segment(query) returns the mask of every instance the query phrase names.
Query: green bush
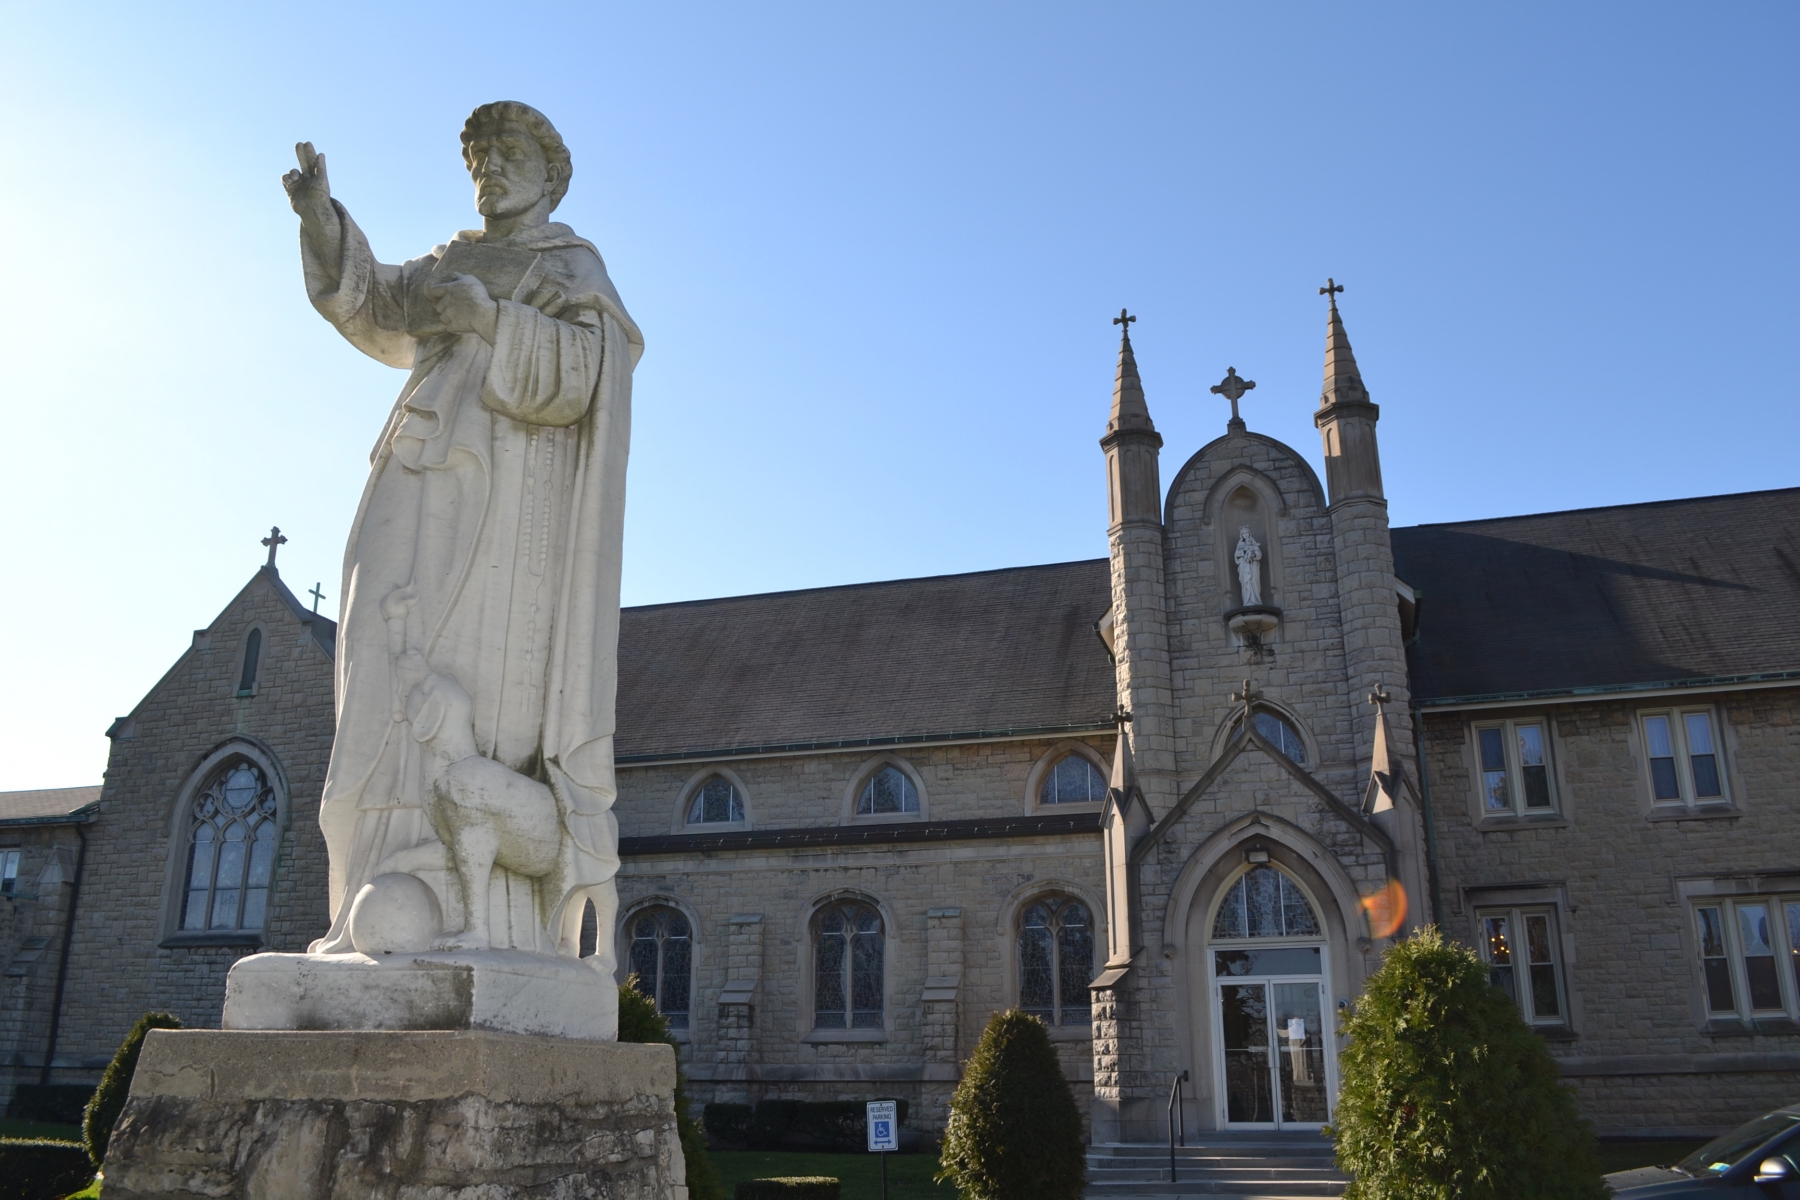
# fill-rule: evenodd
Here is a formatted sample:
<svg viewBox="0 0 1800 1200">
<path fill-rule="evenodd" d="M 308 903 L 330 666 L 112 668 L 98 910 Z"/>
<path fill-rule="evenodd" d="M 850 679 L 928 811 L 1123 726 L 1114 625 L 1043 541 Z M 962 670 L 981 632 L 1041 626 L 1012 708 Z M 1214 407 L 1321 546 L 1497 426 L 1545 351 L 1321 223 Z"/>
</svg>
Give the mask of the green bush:
<svg viewBox="0 0 1800 1200">
<path fill-rule="evenodd" d="M 716 1141 L 733 1145 L 748 1145 L 753 1113 L 752 1105 L 732 1103 L 709 1103 L 703 1108 L 702 1121 L 706 1133 Z"/>
<path fill-rule="evenodd" d="M 1527 1027 L 1512 999 L 1489 982 L 1487 968 L 1470 949 L 1446 942 L 1435 928 L 1426 928 L 1391 949 L 1342 1028 L 1350 1043 L 1340 1058 L 1341 1083 L 1333 1127 L 1339 1166 L 1355 1176 L 1345 1200 L 1600 1200 L 1608 1194 L 1595 1157 L 1595 1142 L 1543 1041 Z"/>
<path fill-rule="evenodd" d="M 990 1021 L 953 1096 L 936 1181 L 951 1181 L 968 1200 L 1081 1200 L 1086 1172 L 1080 1113 L 1042 1021 L 1015 1009 L 996 1014 Z"/>
<path fill-rule="evenodd" d="M 88 1104 L 82 1119 L 84 1141 L 94 1169 L 102 1166 L 112 1130 L 126 1103 L 144 1038 L 150 1029 L 180 1029 L 182 1024 L 173 1014 L 153 1011 L 140 1017 L 119 1047 Z"/>
<path fill-rule="evenodd" d="M 705 1137 L 699 1124 L 687 1114 L 687 1082 L 680 1064 L 679 1047 L 670 1033 L 666 1019 L 657 1011 L 654 1003 L 636 988 L 636 977 L 632 976 L 619 989 L 619 1014 L 618 1041 L 644 1043 L 663 1042 L 675 1050 L 677 1067 L 674 1105 L 686 1170 L 686 1182 L 691 1200 L 724 1200 L 722 1182 L 707 1153 Z"/>
<path fill-rule="evenodd" d="M 0 1200 L 54 1200 L 81 1189 L 93 1178 L 95 1170 L 83 1145 L 79 1142 L 43 1139 L 0 1139 Z"/>
<path fill-rule="evenodd" d="M 832 1177 L 782 1177 L 742 1181 L 736 1185 L 733 1200 L 841 1200 L 841 1181 Z"/>
<path fill-rule="evenodd" d="M 756 1103 L 750 1128 L 749 1139 L 752 1148 L 760 1150 L 773 1149 L 783 1144 L 796 1125 L 800 1109 L 800 1102 L 792 1100 L 765 1100 Z"/>
<path fill-rule="evenodd" d="M 18 1084 L 6 1107 L 5 1116 L 10 1119 L 68 1125 L 81 1125 L 85 1108 L 95 1091 L 93 1086 L 85 1084 Z"/>
</svg>

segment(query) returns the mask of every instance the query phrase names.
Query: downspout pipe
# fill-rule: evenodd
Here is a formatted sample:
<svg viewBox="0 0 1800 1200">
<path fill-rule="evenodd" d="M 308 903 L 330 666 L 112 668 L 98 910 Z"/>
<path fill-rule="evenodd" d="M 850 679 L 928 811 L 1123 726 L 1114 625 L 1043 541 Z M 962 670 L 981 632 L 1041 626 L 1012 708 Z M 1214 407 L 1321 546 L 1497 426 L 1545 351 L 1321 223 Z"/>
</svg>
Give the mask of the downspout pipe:
<svg viewBox="0 0 1800 1200">
<path fill-rule="evenodd" d="M 1415 758 L 1419 777 L 1421 806 L 1423 814 L 1426 839 L 1428 884 L 1432 923 L 1442 929 L 1442 916 L 1436 840 L 1423 735 L 1422 710 L 1415 706 L 1412 710 L 1412 718 L 1415 747 Z"/>
<path fill-rule="evenodd" d="M 40 1085 L 49 1083 L 60 1030 L 60 1021 L 70 959 L 78 904 L 81 891 L 88 840 L 84 824 L 75 826 L 80 843 L 67 913 L 51 1012 L 49 1028 L 39 1079 Z"/>
</svg>

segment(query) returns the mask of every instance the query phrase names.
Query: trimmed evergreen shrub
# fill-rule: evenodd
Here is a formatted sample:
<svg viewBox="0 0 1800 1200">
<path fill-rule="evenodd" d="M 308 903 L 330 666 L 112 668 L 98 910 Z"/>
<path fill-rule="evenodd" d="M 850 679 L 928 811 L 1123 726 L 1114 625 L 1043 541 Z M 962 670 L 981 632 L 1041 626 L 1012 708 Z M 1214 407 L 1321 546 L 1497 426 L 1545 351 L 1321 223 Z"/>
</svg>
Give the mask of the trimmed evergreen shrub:
<svg viewBox="0 0 1800 1200">
<path fill-rule="evenodd" d="M 936 1181 L 951 1181 L 968 1200 L 1080 1200 L 1087 1179 L 1080 1113 L 1041 1019 L 1013 1009 L 992 1017 L 953 1095 Z"/>
<path fill-rule="evenodd" d="M 716 1141 L 732 1145 L 748 1145 L 753 1113 L 753 1107 L 747 1104 L 727 1103 L 709 1103 L 703 1108 L 702 1121 L 706 1133 Z"/>
<path fill-rule="evenodd" d="M 724 1200 L 722 1182 L 707 1153 L 705 1137 L 698 1122 L 687 1114 L 687 1082 L 680 1061 L 679 1046 L 671 1034 L 666 1019 L 656 1010 L 654 1002 L 638 991 L 633 975 L 619 989 L 618 1041 L 638 1043 L 663 1042 L 675 1050 L 677 1067 L 674 1103 L 680 1140 L 686 1167 L 686 1182 L 691 1200 Z"/>
<path fill-rule="evenodd" d="M 841 1200 L 841 1183 L 835 1177 L 777 1177 L 773 1178 L 741 1181 L 735 1187 L 733 1200 Z"/>
<path fill-rule="evenodd" d="M 73 1141 L 42 1139 L 0 1139 L 0 1200 L 53 1200 L 81 1189 L 94 1178 L 95 1169 L 83 1144 Z"/>
<path fill-rule="evenodd" d="M 171 1013 L 150 1012 L 139 1018 L 120 1045 L 87 1106 L 82 1119 L 83 1135 L 88 1154 L 95 1170 L 102 1166 L 112 1130 L 127 1101 L 130 1086 L 147 1032 L 152 1029 L 181 1029 L 181 1021 Z"/>
<path fill-rule="evenodd" d="M 1333 1127 L 1338 1165 L 1355 1176 L 1345 1200 L 1602 1200 L 1608 1194 L 1596 1160 L 1594 1134 L 1577 1110 L 1542 1039 L 1527 1026 L 1512 999 L 1490 983 L 1485 964 L 1468 948 L 1447 942 L 1433 926 L 1392 947 L 1342 1028 L 1350 1042 L 1340 1059 L 1341 1083 Z"/>
<path fill-rule="evenodd" d="M 4 1114 L 11 1119 L 80 1126 L 85 1108 L 95 1092 L 94 1086 L 83 1084 L 17 1084 Z"/>
</svg>

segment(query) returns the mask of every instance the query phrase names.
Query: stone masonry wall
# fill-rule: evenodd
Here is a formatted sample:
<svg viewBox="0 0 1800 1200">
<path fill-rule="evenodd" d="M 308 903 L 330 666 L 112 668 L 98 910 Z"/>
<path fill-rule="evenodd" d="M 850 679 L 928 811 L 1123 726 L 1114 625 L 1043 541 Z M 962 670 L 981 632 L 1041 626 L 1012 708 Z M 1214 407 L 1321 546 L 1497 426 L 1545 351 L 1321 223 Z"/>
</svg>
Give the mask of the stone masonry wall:
<svg viewBox="0 0 1800 1200">
<path fill-rule="evenodd" d="M 334 727 L 331 659 L 263 572 L 259 572 L 143 701 L 113 739 L 99 817 L 90 827 L 86 879 L 77 917 L 53 1082 L 95 1082 L 130 1025 L 146 1010 L 170 1009 L 189 1027 L 218 1026 L 226 973 L 237 958 L 262 948 L 299 951 L 326 930 L 327 862 L 316 813 Z M 267 749 L 285 773 L 289 788 L 265 928 L 265 945 L 165 946 L 176 907 L 169 890 L 180 888 L 186 832 L 173 811 L 178 794 L 205 755 L 234 738 L 250 739 Z M 237 698 L 243 637 L 254 622 L 264 629 L 257 686 L 252 697 Z M 47 989 L 34 982 L 31 1022 L 46 1020 Z M 37 1072 L 12 1068 L 0 1084 L 7 1087 Z M 29 1042 L 19 1056 L 36 1065 Z"/>
<path fill-rule="evenodd" d="M 1549 903 L 1557 910 L 1571 1022 L 1547 1034 L 1587 1113 L 1603 1129 L 1629 1131 L 1721 1129 L 1794 1099 L 1793 1078 L 1800 1065 L 1800 1022 L 1790 1019 L 1716 1020 L 1707 1015 L 1690 896 L 1694 891 L 1800 897 L 1800 835 L 1794 799 L 1800 787 L 1800 689 L 1767 689 L 1628 701 L 1611 699 L 1474 713 L 1425 714 L 1424 731 L 1446 930 L 1474 946 L 1477 940 L 1476 904 L 1505 905 L 1514 897 Z M 1732 804 L 1723 814 L 1702 819 L 1664 819 L 1653 809 L 1636 714 L 1672 704 L 1717 706 Z M 1479 802 L 1472 724 L 1501 717 L 1546 719 L 1550 732 L 1558 811 L 1542 819 L 1486 818 Z"/>
</svg>

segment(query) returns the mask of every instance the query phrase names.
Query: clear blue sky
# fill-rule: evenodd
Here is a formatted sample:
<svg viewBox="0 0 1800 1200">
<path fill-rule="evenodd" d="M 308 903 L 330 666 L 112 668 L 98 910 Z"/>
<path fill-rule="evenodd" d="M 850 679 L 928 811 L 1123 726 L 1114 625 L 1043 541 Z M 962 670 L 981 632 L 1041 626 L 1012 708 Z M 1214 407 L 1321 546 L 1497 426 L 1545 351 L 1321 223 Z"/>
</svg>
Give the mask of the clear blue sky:
<svg viewBox="0 0 1800 1200">
<path fill-rule="evenodd" d="M 342 548 L 373 442 L 402 377 L 349 348 L 306 304 L 281 176 L 300 138 L 325 150 L 334 188 L 387 262 L 412 257 L 475 221 L 456 134 L 475 103 L 519 98 L 549 113 L 574 151 L 574 187 L 557 215 L 598 244 L 649 345 L 636 378 L 624 601 L 643 603 L 1101 556 L 1105 548 L 1101 435 L 1117 346 L 1110 317 L 1129 304 L 1149 403 L 1165 439 L 1164 475 L 1224 427 L 1224 404 L 1206 391 L 1231 365 L 1260 385 L 1243 403 L 1249 424 L 1314 459 L 1327 274 L 1347 284 L 1342 311 L 1376 402 L 1393 521 L 1415 523 L 1800 484 L 1794 351 L 1799 7 L 1748 4 L 1162 4 L 0 5 L 0 92 L 6 114 L 0 398 L 12 444 L 0 485 L 5 504 L 0 789 L 98 782 L 109 719 L 128 711 L 257 567 L 271 523 L 290 534 L 280 565 L 297 593 L 321 579 L 335 613 Z"/>
</svg>

